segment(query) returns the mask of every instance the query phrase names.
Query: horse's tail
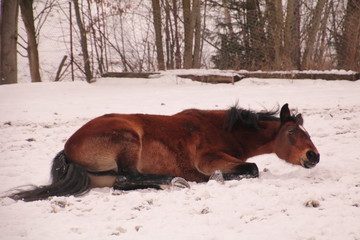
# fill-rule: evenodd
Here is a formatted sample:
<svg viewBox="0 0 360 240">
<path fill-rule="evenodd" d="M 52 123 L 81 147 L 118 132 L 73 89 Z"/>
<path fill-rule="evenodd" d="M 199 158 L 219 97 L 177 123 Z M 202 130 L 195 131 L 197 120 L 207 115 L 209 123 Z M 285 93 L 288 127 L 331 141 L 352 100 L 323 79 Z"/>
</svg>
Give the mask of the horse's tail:
<svg viewBox="0 0 360 240">
<path fill-rule="evenodd" d="M 68 159 L 63 150 L 56 155 L 53 161 L 51 172 L 52 182 L 50 185 L 35 187 L 31 189 L 27 190 L 21 190 L 17 192 L 11 194 L 9 197 L 16 200 L 31 201 L 41 200 L 53 196 L 57 196 L 80 195 L 86 193 L 90 188 L 90 180 L 87 174 L 86 169 L 77 164 L 72 162 Z"/>
</svg>

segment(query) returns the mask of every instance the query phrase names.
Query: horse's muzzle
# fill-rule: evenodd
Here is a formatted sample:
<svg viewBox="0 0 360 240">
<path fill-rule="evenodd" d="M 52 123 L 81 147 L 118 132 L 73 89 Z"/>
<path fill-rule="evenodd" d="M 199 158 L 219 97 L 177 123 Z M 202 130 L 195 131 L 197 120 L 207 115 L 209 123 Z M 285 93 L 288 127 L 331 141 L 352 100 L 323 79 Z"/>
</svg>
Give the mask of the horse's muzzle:
<svg viewBox="0 0 360 240">
<path fill-rule="evenodd" d="M 310 150 L 306 152 L 306 160 L 302 159 L 301 163 L 303 167 L 308 168 L 312 168 L 316 166 L 319 163 L 320 159 L 320 154 L 315 152 L 311 150 Z"/>
</svg>

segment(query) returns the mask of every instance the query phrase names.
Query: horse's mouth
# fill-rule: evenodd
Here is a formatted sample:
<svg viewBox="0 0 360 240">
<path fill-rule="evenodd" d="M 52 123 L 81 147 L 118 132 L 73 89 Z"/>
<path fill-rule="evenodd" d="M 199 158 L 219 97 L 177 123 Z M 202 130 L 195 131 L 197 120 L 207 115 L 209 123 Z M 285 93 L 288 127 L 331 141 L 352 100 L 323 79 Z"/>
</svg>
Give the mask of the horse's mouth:
<svg viewBox="0 0 360 240">
<path fill-rule="evenodd" d="M 316 166 L 317 164 L 317 163 L 302 159 L 300 161 L 301 165 L 305 168 L 310 169 Z"/>
</svg>

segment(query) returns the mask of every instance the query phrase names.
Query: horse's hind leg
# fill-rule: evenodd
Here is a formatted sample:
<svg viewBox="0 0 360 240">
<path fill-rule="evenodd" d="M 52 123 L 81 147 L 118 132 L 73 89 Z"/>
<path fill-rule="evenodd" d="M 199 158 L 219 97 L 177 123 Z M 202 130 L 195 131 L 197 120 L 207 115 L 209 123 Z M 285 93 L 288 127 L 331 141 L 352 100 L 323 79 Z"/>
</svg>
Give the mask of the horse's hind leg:
<svg viewBox="0 0 360 240">
<path fill-rule="evenodd" d="M 88 175 L 90 179 L 91 187 L 93 188 L 112 187 L 116 181 L 117 173 L 114 169 L 113 171 L 97 172 L 88 172 Z"/>
<path fill-rule="evenodd" d="M 190 188 L 190 186 L 185 179 L 168 175 L 144 174 L 137 173 L 133 173 L 131 174 L 117 176 L 114 186 L 113 185 L 114 189 L 123 190 L 131 190 L 151 188 L 158 189 L 165 189 L 171 186 L 175 186 L 183 188 Z"/>
</svg>

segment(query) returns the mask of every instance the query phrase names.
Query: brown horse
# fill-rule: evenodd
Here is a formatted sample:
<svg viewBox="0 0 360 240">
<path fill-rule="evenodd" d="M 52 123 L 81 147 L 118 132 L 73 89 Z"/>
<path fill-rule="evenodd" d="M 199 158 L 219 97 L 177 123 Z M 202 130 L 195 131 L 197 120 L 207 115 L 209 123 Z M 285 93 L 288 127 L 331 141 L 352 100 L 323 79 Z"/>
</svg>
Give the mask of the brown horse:
<svg viewBox="0 0 360 240">
<path fill-rule="evenodd" d="M 127 190 L 152 187 L 157 188 L 171 184 L 189 186 L 185 180 L 200 182 L 206 181 L 215 173 L 222 173 L 225 180 L 239 179 L 243 176 L 252 177 L 257 177 L 259 173 L 256 164 L 245 162 L 249 158 L 260 154 L 274 153 L 280 158 L 292 164 L 300 165 L 306 168 L 313 168 L 319 161 L 319 154 L 303 126 L 303 120 L 300 114 L 296 116 L 291 114 L 287 103 L 281 109 L 279 118 L 274 116 L 278 111 L 257 113 L 234 106 L 228 110 L 205 110 L 189 109 L 171 116 L 136 114 L 108 114 L 94 119 L 85 124 L 68 139 L 63 150 L 54 159 L 51 172 L 52 180 L 50 185 L 37 187 L 33 189 L 13 193 L 10 197 L 27 201 L 45 199 L 51 196 L 62 196 L 82 194 L 95 187 L 113 187 L 117 189 Z"/>
</svg>

